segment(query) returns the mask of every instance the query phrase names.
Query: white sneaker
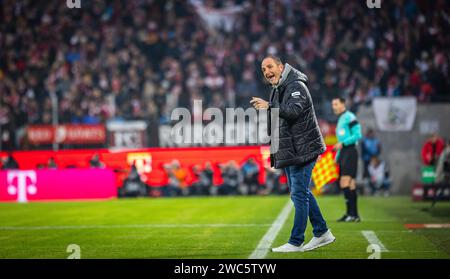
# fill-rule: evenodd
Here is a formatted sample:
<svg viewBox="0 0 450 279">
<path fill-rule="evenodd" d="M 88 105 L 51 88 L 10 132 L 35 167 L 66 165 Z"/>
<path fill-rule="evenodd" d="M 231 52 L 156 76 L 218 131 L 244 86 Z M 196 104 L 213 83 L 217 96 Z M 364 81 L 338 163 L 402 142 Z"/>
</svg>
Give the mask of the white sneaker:
<svg viewBox="0 0 450 279">
<path fill-rule="evenodd" d="M 296 246 L 289 243 L 287 243 L 283 245 L 275 248 L 272 248 L 272 252 L 279 252 L 283 253 L 288 252 L 303 252 L 303 244 L 300 246 Z"/>
<path fill-rule="evenodd" d="M 322 236 L 318 237 L 313 237 L 307 244 L 303 246 L 303 251 L 309 251 L 329 244 L 335 241 L 336 238 L 334 236 L 329 229 Z"/>
</svg>

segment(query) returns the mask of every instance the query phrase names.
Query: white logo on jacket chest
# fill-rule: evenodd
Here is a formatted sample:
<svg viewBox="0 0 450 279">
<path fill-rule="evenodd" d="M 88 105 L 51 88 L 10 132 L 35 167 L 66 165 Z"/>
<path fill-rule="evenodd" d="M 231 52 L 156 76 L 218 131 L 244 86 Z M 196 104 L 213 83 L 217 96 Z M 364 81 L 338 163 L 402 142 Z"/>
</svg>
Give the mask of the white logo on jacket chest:
<svg viewBox="0 0 450 279">
<path fill-rule="evenodd" d="M 338 135 L 343 136 L 345 135 L 345 129 L 339 129 L 338 134 Z"/>
</svg>

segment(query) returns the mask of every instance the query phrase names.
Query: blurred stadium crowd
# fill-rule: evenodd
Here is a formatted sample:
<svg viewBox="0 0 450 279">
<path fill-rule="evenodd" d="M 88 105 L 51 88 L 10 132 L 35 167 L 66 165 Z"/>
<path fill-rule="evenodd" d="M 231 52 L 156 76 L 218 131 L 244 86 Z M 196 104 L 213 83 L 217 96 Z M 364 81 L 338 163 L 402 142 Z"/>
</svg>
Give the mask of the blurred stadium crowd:
<svg viewBox="0 0 450 279">
<path fill-rule="evenodd" d="M 363 1 L 322 0 L 316 1 L 279 0 L 187 1 L 127 0 L 81 1 L 81 9 L 69 9 L 64 1 L 5 0 L 1 2 L 0 31 L 0 117 L 2 148 L 21 148 L 20 138 L 27 124 L 51 124 L 56 116 L 52 114 L 52 102 L 58 104 L 58 123 L 102 123 L 110 119 L 145 119 L 153 130 L 170 121 L 170 112 L 177 107 L 191 107 L 194 99 L 202 99 L 204 107 L 247 107 L 250 96 L 267 97 L 269 88 L 264 84 L 260 71 L 260 59 L 268 53 L 277 55 L 309 76 L 311 89 L 319 119 L 334 120 L 328 101 L 337 96 L 345 96 L 354 111 L 361 105 L 369 104 L 375 96 L 416 96 L 420 102 L 449 101 L 450 6 L 446 0 L 430 1 L 420 0 L 382 1 L 382 9 L 369 9 Z"/>
</svg>

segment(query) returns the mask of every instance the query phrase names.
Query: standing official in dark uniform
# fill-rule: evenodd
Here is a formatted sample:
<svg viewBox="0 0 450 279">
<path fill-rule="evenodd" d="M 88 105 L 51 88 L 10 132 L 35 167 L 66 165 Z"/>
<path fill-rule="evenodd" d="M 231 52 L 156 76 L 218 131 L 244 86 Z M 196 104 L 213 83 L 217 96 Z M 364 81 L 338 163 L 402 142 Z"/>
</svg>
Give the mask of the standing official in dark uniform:
<svg viewBox="0 0 450 279">
<path fill-rule="evenodd" d="M 344 193 L 347 209 L 345 215 L 338 220 L 340 222 L 360 222 L 360 219 L 357 208 L 357 201 L 356 182 L 358 159 L 358 152 L 356 148 L 358 141 L 362 138 L 361 127 L 355 115 L 346 109 L 344 98 L 336 98 L 332 100 L 332 107 L 335 114 L 339 116 L 339 117 L 336 129 L 336 134 L 338 141 L 338 143 L 334 145 L 334 150 L 337 150 L 336 160 L 339 166 L 339 180 L 340 186 Z"/>
</svg>

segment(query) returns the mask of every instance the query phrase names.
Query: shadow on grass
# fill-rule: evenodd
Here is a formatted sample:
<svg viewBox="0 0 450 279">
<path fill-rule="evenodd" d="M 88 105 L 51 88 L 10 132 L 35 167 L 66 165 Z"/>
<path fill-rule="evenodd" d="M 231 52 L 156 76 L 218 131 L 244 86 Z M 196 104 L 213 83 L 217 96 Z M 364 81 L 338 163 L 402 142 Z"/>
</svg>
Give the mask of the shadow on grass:
<svg viewBox="0 0 450 279">
<path fill-rule="evenodd" d="M 450 221 L 450 208 L 448 207 L 443 208 L 439 207 L 439 204 L 437 204 L 434 208 L 429 211 L 431 215 L 431 216 L 441 218 L 447 219 L 445 220 Z"/>
<path fill-rule="evenodd" d="M 440 218 L 442 218 L 450 222 L 450 208 L 446 201 L 446 204 L 438 203 L 432 208 L 431 209 L 431 204 L 426 206 L 426 207 L 421 208 L 421 211 L 429 213 L 431 217 Z"/>
</svg>

